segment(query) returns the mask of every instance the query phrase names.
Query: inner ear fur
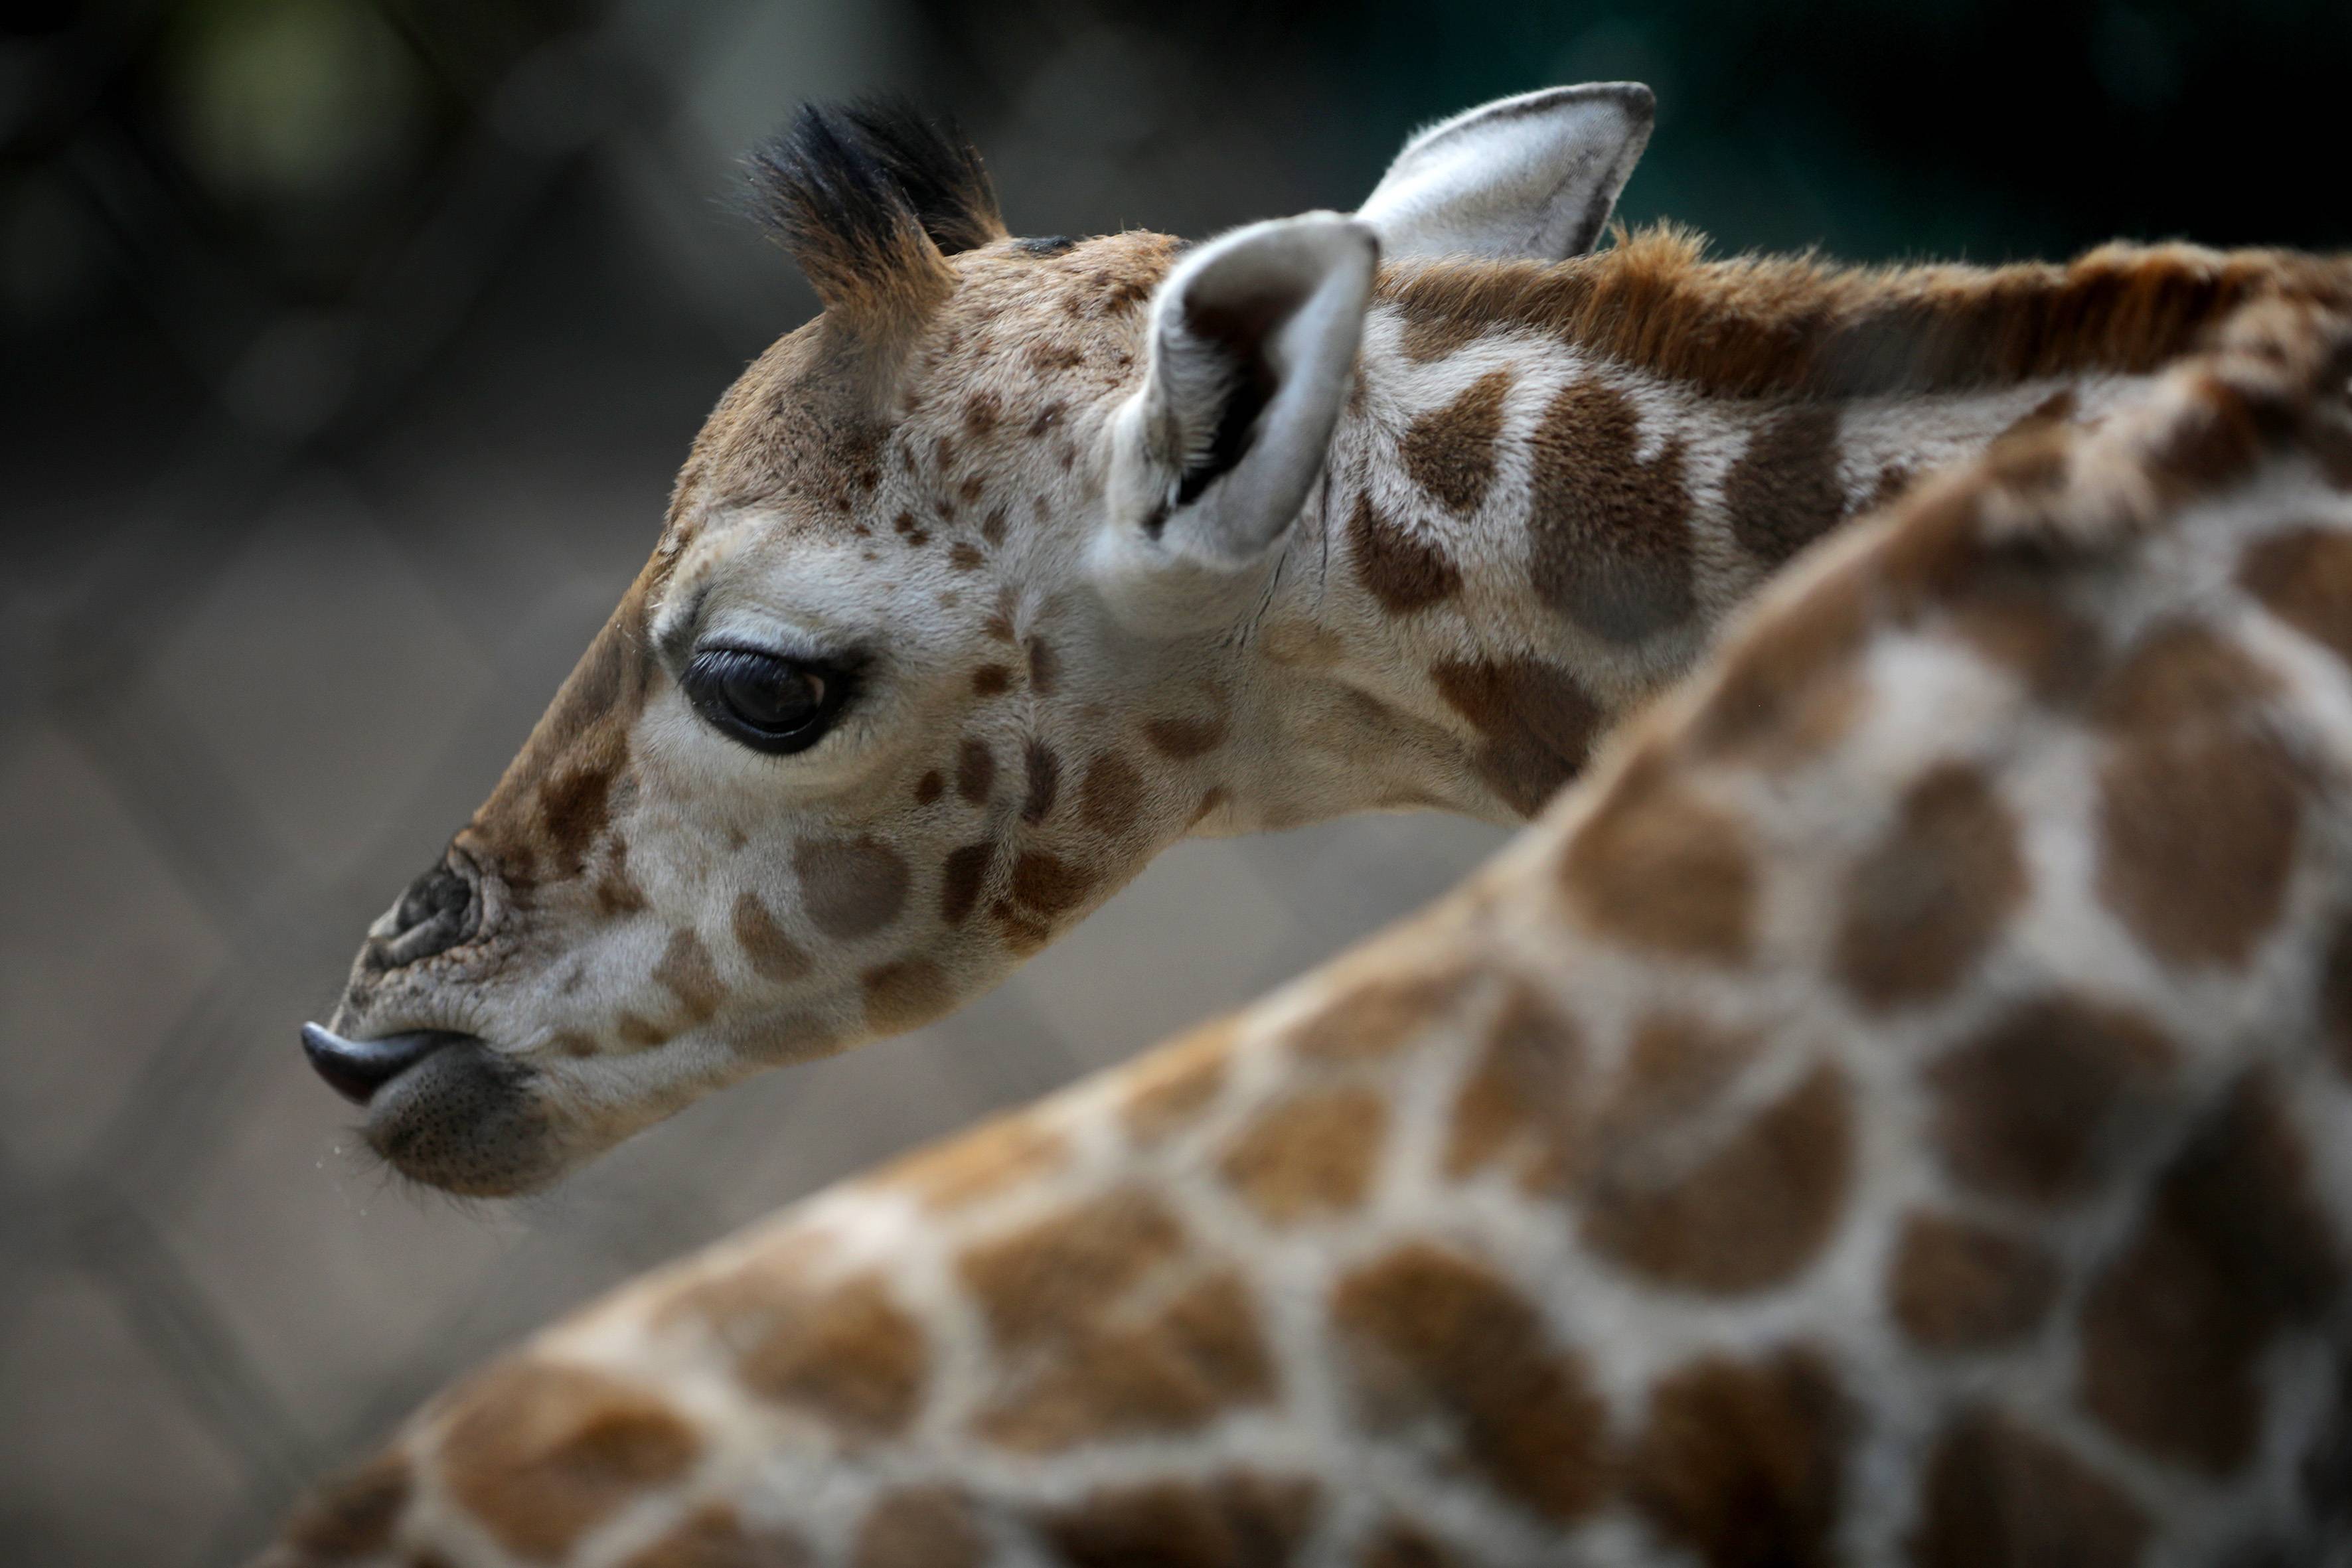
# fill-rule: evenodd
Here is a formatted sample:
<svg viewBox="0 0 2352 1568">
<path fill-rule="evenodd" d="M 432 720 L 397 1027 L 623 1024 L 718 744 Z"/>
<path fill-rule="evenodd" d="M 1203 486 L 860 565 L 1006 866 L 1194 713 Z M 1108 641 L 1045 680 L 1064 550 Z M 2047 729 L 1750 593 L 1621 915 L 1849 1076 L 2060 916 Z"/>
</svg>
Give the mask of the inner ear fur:
<svg viewBox="0 0 2352 1568">
<path fill-rule="evenodd" d="M 1432 126 L 1411 138 L 1357 215 L 1380 233 L 1385 254 L 1393 258 L 1448 255 L 1557 260 L 1587 252 L 1598 244 L 1654 123 L 1655 101 L 1648 87 L 1630 81 L 1549 89 L 1489 102 Z"/>
</svg>

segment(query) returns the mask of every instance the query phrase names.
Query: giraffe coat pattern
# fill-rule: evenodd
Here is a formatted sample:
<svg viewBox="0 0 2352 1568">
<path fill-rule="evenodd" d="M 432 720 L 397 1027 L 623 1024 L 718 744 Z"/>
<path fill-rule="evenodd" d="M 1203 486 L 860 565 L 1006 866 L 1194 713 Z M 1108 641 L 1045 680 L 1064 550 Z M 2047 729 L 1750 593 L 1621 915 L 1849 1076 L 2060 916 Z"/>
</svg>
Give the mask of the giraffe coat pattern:
<svg viewBox="0 0 2352 1568">
<path fill-rule="evenodd" d="M 271 1568 L 347 1563 L 1918 1563 L 2328 1562 L 2351 1548 L 2352 1037 L 2344 974 L 2351 931 L 2352 321 L 2280 302 L 2255 308 L 2094 430 L 2043 425 L 1854 527 L 1769 588 L 1694 677 L 1646 710 L 1500 859 L 1422 915 L 1249 1009 L 1032 1108 L 825 1194 L 593 1305 L 446 1395 L 292 1524 Z"/>
</svg>

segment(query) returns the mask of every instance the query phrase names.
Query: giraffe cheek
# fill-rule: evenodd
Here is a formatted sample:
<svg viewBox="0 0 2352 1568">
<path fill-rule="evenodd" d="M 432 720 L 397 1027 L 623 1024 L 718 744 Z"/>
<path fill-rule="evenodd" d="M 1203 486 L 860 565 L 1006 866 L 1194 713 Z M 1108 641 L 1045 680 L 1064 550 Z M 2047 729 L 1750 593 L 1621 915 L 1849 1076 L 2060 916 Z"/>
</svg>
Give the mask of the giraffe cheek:
<svg viewBox="0 0 2352 1568">
<path fill-rule="evenodd" d="M 808 839 L 794 845 L 793 861 L 809 919 L 825 935 L 847 940 L 869 935 L 885 928 L 898 918 L 906 902 L 909 876 L 906 862 L 896 851 L 872 838 L 844 841 Z"/>
</svg>

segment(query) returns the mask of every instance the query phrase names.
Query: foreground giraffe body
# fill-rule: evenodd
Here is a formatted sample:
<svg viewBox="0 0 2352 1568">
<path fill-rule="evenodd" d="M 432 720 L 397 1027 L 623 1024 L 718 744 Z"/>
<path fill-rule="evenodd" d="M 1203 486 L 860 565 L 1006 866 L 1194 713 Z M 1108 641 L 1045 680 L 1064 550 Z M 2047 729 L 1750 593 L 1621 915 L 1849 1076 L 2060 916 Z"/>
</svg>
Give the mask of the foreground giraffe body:
<svg viewBox="0 0 2352 1568">
<path fill-rule="evenodd" d="M 1045 241 L 1008 239 L 974 157 L 906 119 L 812 113 L 762 166 L 772 206 L 826 310 L 747 370 L 698 437 L 651 561 L 486 805 L 368 939 L 333 1025 L 308 1037 L 320 1071 L 368 1108 L 368 1142 L 408 1176 L 475 1194 L 530 1188 L 698 1096 L 752 1071 L 913 1026 L 992 984 L 1178 839 L 1416 804 L 1519 820 L 1577 771 L 1596 731 L 1690 664 L 1723 616 L 1798 547 L 1925 471 L 1974 456 L 2005 429 L 2096 419 L 2231 309 L 2264 295 L 2345 300 L 2352 272 L 2296 256 L 2113 248 L 2069 266 L 1845 271 L 1801 261 L 1705 262 L 1686 239 L 1654 232 L 1588 256 L 1649 128 L 1645 91 L 1596 87 L 1507 100 L 1417 138 L 1354 220 L 1322 214 L 1253 226 L 1192 251 L 1155 234 Z"/>
<path fill-rule="evenodd" d="M 2352 1547 L 2352 330 L 2299 307 L 2263 305 L 2095 432 L 2048 426 L 1931 483 L 1793 571 L 1696 676 L 1639 718 L 1536 828 L 1454 896 L 1256 1007 L 1009 1119 L 827 1194 L 593 1306 L 447 1394 L 298 1521 L 271 1563 L 756 1565 L 1784 1563 L 2135 1565 L 2343 1562 Z"/>
</svg>

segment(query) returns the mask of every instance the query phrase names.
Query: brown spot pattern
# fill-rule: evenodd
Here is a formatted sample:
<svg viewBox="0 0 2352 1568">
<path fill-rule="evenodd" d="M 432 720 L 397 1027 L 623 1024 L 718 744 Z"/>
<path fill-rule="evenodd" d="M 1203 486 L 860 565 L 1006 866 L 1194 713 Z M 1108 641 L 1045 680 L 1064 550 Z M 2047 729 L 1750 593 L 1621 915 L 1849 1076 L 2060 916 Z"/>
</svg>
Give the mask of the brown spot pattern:
<svg viewBox="0 0 2352 1568">
<path fill-rule="evenodd" d="M 1652 1393 L 1647 1419 L 1626 1460 L 1626 1495 L 1663 1536 L 1687 1547 L 1712 1568 L 1833 1563 L 1841 1559 L 1832 1545 L 1852 1415 L 1826 1360 L 1809 1351 L 1792 1348 L 1752 1363 L 1716 1355 L 1668 1374 Z"/>
<path fill-rule="evenodd" d="M 611 920 L 646 910 L 649 904 L 642 890 L 628 876 L 625 868 L 625 845 L 616 843 L 612 861 L 595 881 L 594 895 L 597 911 L 601 918 Z"/>
<path fill-rule="evenodd" d="M 1895 1321 L 1915 1344 L 1935 1352 L 1963 1352 L 2000 1347 L 2029 1335 L 2046 1317 L 2060 1286 L 2057 1260 L 2044 1247 L 2030 1239 L 1955 1216 L 1921 1211 L 1906 1216 L 1898 1239 L 1888 1286 L 1889 1307 Z"/>
<path fill-rule="evenodd" d="M 2312 1196 L 2308 1157 L 2267 1079 L 2245 1080 L 2200 1129 L 2161 1177 L 2137 1235 L 2095 1280 L 2084 1312 L 2082 1364 L 2083 1402 L 2116 1436 L 2156 1456 L 2220 1477 L 2236 1474 L 2253 1458 L 2260 1436 L 2262 1399 L 2255 1364 L 2282 1328 L 2315 1321 L 2333 1302 L 2344 1281 L 2343 1267 L 2326 1216 Z"/>
<path fill-rule="evenodd" d="M 644 627 L 656 568 L 650 564 L 634 584 L 584 654 L 478 816 L 475 826 L 513 876 L 527 874 L 559 879 L 579 877 L 587 852 L 609 824 L 614 789 L 628 762 L 628 731 L 643 701 L 655 660 Z M 544 847 L 548 858 L 540 865 L 536 850 Z"/>
<path fill-rule="evenodd" d="M 1476 1560 L 1455 1551 L 1452 1546 L 1412 1521 L 1391 1515 L 1364 1542 L 1355 1560 L 1355 1568 L 1472 1568 Z"/>
<path fill-rule="evenodd" d="M 708 949 L 694 930 L 681 929 L 674 931 L 653 972 L 655 979 L 676 996 L 688 1016 L 697 1024 L 715 1016 L 727 994 Z"/>
<path fill-rule="evenodd" d="M 983 1568 L 988 1550 L 969 1499 L 948 1487 L 911 1487 L 887 1494 L 872 1504 L 858 1531 L 853 1554 L 853 1568 Z"/>
<path fill-rule="evenodd" d="M 922 958 L 907 958 L 869 970 L 860 977 L 868 1026 L 883 1034 L 901 1032 L 934 1019 L 950 1009 L 956 998 L 946 974 L 936 963 Z"/>
<path fill-rule="evenodd" d="M 1934 1000 L 1948 992 L 1984 953 L 2026 894 L 2026 872 L 2015 825 L 1986 778 L 1971 766 L 1952 762 L 1932 769 L 1906 790 L 1893 828 L 1853 868 L 1847 878 L 1835 959 L 1840 977 L 1866 1009 L 1880 1010 Z"/>
<path fill-rule="evenodd" d="M 1430 671 L 1440 695 L 1486 737 L 1474 761 L 1481 777 L 1506 805 L 1530 817 L 1580 768 L 1602 716 L 1600 707 L 1570 671 L 1532 659 L 1516 658 L 1495 662 L 1442 661 Z"/>
<path fill-rule="evenodd" d="M 1919 1524 L 1908 1545 L 1914 1568 L 1981 1568 L 1990 1563 L 2019 1568 L 2132 1568 L 2150 1531 L 2147 1518 L 2122 1489 L 2074 1453 L 1993 1411 L 1975 1408 L 1959 1414 L 1937 1439 L 1923 1471 Z"/>
<path fill-rule="evenodd" d="M 731 914 L 730 927 L 735 939 L 757 974 L 773 983 L 783 984 L 801 978 L 810 971 L 811 962 L 805 952 L 787 935 L 755 892 L 746 889 L 736 900 Z"/>
<path fill-rule="evenodd" d="M 2241 964 L 2279 917 L 2301 832 L 2302 799 L 2294 763 L 2276 739 L 2259 728 L 2255 710 L 2275 689 L 2275 682 L 2242 651 L 2200 627 L 2177 625 L 2149 635 L 2098 693 L 2099 715 L 2114 732 L 2099 773 L 2101 844 L 2096 884 L 2103 901 L 2159 959 L 2171 963 Z"/>
<path fill-rule="evenodd" d="M 584 1368 L 530 1360 L 511 1360 L 492 1367 L 462 1388 L 440 1446 L 440 1468 L 455 1501 L 508 1551 L 529 1561 L 551 1562 L 563 1558 L 585 1532 L 629 1504 L 640 1492 L 676 1480 L 692 1465 L 701 1449 L 698 1436 L 666 1403 L 634 1386 Z"/>
<path fill-rule="evenodd" d="M 1011 883 L 1013 895 L 1018 901 L 1049 920 L 1064 915 L 1085 901 L 1097 886 L 1092 868 L 1066 861 L 1043 849 L 1024 850 L 1013 863 Z"/>
<path fill-rule="evenodd" d="M 399 1454 L 387 1451 L 330 1479 L 311 1493 L 293 1513 L 282 1533 L 287 1544 L 310 1557 L 331 1560 L 364 1558 L 386 1551 L 414 1488 L 409 1465 Z"/>
<path fill-rule="evenodd" d="M 1640 418 L 1627 396 L 1598 381 L 1567 385 L 1553 398 L 1532 438 L 1531 582 L 1540 597 L 1577 625 L 1612 644 L 1629 645 L 1685 622 L 1695 608 L 1691 543 L 1686 524 L 1691 509 L 1681 437 L 1670 437 L 1660 455 L 1646 464 L 1638 458 Z"/>
<path fill-rule="evenodd" d="M 2065 605 L 2056 582 L 2029 567 L 2015 574 L 1990 568 L 1948 604 L 1949 628 L 1980 656 L 2015 675 L 2035 699 L 2062 707 L 2073 706 L 2089 674 L 2098 668 L 2102 654 L 2100 627 Z"/>
<path fill-rule="evenodd" d="M 1039 951 L 1051 940 L 1053 933 L 1050 928 L 1018 907 L 1009 899 L 999 899 L 990 906 L 989 918 L 996 927 L 1003 945 L 1015 955 L 1024 956 Z"/>
<path fill-rule="evenodd" d="M 1466 970 L 1446 970 L 1427 973 L 1381 977 L 1358 982 L 1292 1029 L 1289 1037 L 1291 1047 L 1301 1058 L 1330 1062 L 1375 1060 L 1389 1055 L 1433 1021 L 1464 992 L 1473 977 Z"/>
<path fill-rule="evenodd" d="M 1556 1189 L 1569 1173 L 1583 1060 L 1583 1044 L 1575 1025 L 1525 984 L 1516 984 L 1489 1027 L 1481 1055 L 1457 1097 L 1451 1120 L 1444 1170 L 1456 1179 L 1499 1162 L 1514 1171 L 1526 1187 L 1537 1191 Z"/>
<path fill-rule="evenodd" d="M 987 744 L 976 739 L 966 739 L 960 745 L 956 775 L 957 791 L 961 798 L 971 805 L 984 805 L 992 793 L 996 769 L 994 755 Z"/>
<path fill-rule="evenodd" d="M 1846 732 L 1862 704 L 1862 686 L 1856 667 L 1869 630 L 1867 604 L 1859 573 L 1848 569 L 1817 582 L 1798 605 L 1757 623 L 1717 661 L 1721 673 L 1692 728 L 1700 754 L 1778 768 L 1798 766 L 1825 752 Z"/>
<path fill-rule="evenodd" d="M 1890 462 L 1882 468 L 1873 489 L 1863 510 L 1874 511 L 1885 507 L 1903 495 L 1909 486 L 1913 477 L 1912 471 L 1901 463 Z"/>
<path fill-rule="evenodd" d="M 1012 1385 L 977 1416 L 978 1430 L 997 1445 L 1030 1454 L 1052 1453 L 1097 1440 L 1173 1435 L 1201 1430 L 1230 1409 L 1265 1403 L 1276 1389 L 1272 1363 L 1257 1325 L 1255 1306 L 1239 1275 L 1228 1270 L 1209 1275 L 1132 1322 L 1108 1305 L 1036 1362 L 1033 1372 L 1008 1375 Z"/>
<path fill-rule="evenodd" d="M 952 927 L 963 923 L 978 901 L 995 860 L 999 846 L 992 839 L 961 846 L 950 852 L 943 864 L 940 902 L 941 918 Z"/>
<path fill-rule="evenodd" d="M 1150 1270 L 1177 1255 L 1185 1238 L 1176 1217 L 1159 1199 L 1141 1190 L 1125 1190 L 1086 1201 L 1007 1236 L 972 1247 L 961 1258 L 958 1268 L 1000 1345 L 1014 1349 L 1068 1341 L 1082 1333 L 1108 1301 L 1131 1287 Z"/>
<path fill-rule="evenodd" d="M 1162 717 L 1146 721 L 1142 727 L 1147 742 L 1163 756 L 1181 763 L 1202 756 L 1224 743 L 1227 727 L 1224 718 L 1217 716 L 1196 717 Z"/>
<path fill-rule="evenodd" d="M 1563 884 L 1570 904 L 1595 933 L 1633 946 L 1726 964 L 1743 963 L 1749 952 L 1757 875 L 1739 822 L 1693 796 L 1675 782 L 1653 752 L 1624 771 L 1570 841 L 1562 861 Z"/>
<path fill-rule="evenodd" d="M 2076 1200 L 2092 1192 L 2117 1151 L 2168 1088 L 2177 1053 L 2170 1041 L 2147 1020 L 2121 1009 L 2062 995 L 2026 1003 L 1933 1065 L 1927 1077 L 1936 1101 L 1931 1135 L 1954 1177 L 1981 1194 L 2047 1205 Z"/>
<path fill-rule="evenodd" d="M 963 412 L 963 426 L 967 436 L 978 439 L 984 439 L 993 431 L 1003 416 L 1002 401 L 995 394 L 982 390 L 975 393 L 966 400 Z"/>
<path fill-rule="evenodd" d="M 2270 612 L 2346 662 L 2352 665 L 2352 538 L 2338 531 L 2314 526 L 2290 528 L 2256 541 L 2242 556 L 2237 579 L 2241 586 L 2262 602 Z"/>
<path fill-rule="evenodd" d="M 539 818 L 552 853 L 551 873 L 558 879 L 578 876 L 588 849 L 609 821 L 611 789 L 625 762 L 625 742 L 616 741 L 607 755 L 551 777 L 541 787 Z"/>
<path fill-rule="evenodd" d="M 897 852 L 871 837 L 854 840 L 802 839 L 793 844 L 791 865 L 801 884 L 804 910 L 811 922 L 828 936 L 850 940 L 877 933 L 896 920 L 904 905 L 909 879 L 906 863 Z"/>
<path fill-rule="evenodd" d="M 1611 1487 L 1606 1405 L 1590 1387 L 1582 1365 L 1570 1351 L 1552 1344 L 1532 1307 L 1483 1263 L 1430 1244 L 1413 1242 L 1345 1277 L 1334 1290 L 1330 1314 L 1341 1356 L 1364 1411 L 1377 1427 L 1414 1429 L 1421 1443 L 1440 1436 L 1452 1460 L 1501 1494 L 1552 1521 L 1570 1521 L 1601 1505 Z"/>
<path fill-rule="evenodd" d="M 791 1302 L 741 1353 L 737 1366 L 746 1387 L 762 1398 L 810 1412 L 844 1435 L 870 1438 L 899 1432 L 915 1415 L 928 1374 L 929 1353 L 920 1324 L 895 1301 L 882 1280 L 868 1276 Z"/>
<path fill-rule="evenodd" d="M 2194 622 L 2174 621 L 2158 626 L 2132 647 L 2093 694 L 2093 716 L 2112 732 L 2129 736 L 2209 723 L 2231 724 L 2278 692 L 2278 681 L 2239 646 Z"/>
<path fill-rule="evenodd" d="M 1060 766 L 1056 753 L 1042 742 L 1031 740 L 1024 748 L 1025 789 L 1021 813 L 1023 821 L 1032 826 L 1043 823 L 1050 814 L 1058 798 Z"/>
<path fill-rule="evenodd" d="M 1066 1568 L 1288 1568 L 1313 1523 L 1320 1498 L 1312 1480 L 1240 1472 L 1203 1482 L 1169 1481 L 1098 1489 L 1075 1506 L 1043 1512 L 1036 1526 Z"/>
<path fill-rule="evenodd" d="M 1220 1163 L 1221 1174 L 1265 1220 L 1280 1226 L 1358 1207 L 1365 1199 L 1384 1143 L 1388 1117 L 1386 1100 L 1367 1087 L 1349 1085 L 1298 1092 L 1260 1112 L 1227 1146 Z"/>
<path fill-rule="evenodd" d="M 1460 573 L 1444 550 L 1433 540 L 1408 531 L 1374 505 L 1368 491 L 1359 491 L 1349 522 L 1349 557 L 1357 576 L 1383 608 L 1394 615 L 1407 615 L 1442 602 L 1459 591 Z"/>
<path fill-rule="evenodd" d="M 1066 344 L 1056 348 L 1040 348 L 1034 360 L 1042 370 L 1052 368 L 1072 368 L 1084 362 L 1084 351 Z M 1066 405 L 1059 399 L 1045 404 L 1032 419 L 1024 433 L 1033 440 L 1044 437 L 1066 414 Z M 1040 495 L 1036 500 L 1042 508 L 1044 498 Z"/>
<path fill-rule="evenodd" d="M 1127 1071 L 1120 1115 L 1129 1136 L 1141 1145 L 1157 1142 L 1191 1122 L 1213 1104 L 1227 1079 L 1234 1030 L 1230 1018 L 1202 1026 L 1175 1042 L 1152 1051 Z"/>
<path fill-rule="evenodd" d="M 1729 1082 L 1739 1048 L 1680 1020 L 1647 1024 L 1637 1033 L 1623 1079 L 1596 1121 L 1591 1167 L 1584 1179 L 1581 1237 L 1596 1253 L 1654 1281 L 1717 1295 L 1764 1289 L 1790 1279 L 1814 1258 L 1829 1239 L 1846 1201 L 1854 1157 L 1852 1094 L 1846 1076 L 1834 1063 L 1822 1062 L 1778 1100 L 1701 1142 L 1697 1124 Z"/>
<path fill-rule="evenodd" d="M 1485 499 L 1496 469 L 1496 443 L 1501 432 L 1504 405 L 1515 377 L 1507 366 L 1482 375 L 1447 405 L 1415 418 L 1399 442 L 1399 456 L 1406 472 L 1422 489 L 1458 514 L 1475 510 Z"/>
<path fill-rule="evenodd" d="M 1118 752 L 1104 752 L 1090 759 L 1080 779 L 1077 805 L 1082 822 L 1108 837 L 1122 837 L 1134 826 L 1139 816 L 1143 798 L 1143 783 L 1139 771 Z"/>
<path fill-rule="evenodd" d="M 801 1568 L 814 1560 L 804 1542 L 794 1535 L 772 1528 L 751 1531 L 732 1509 L 721 1503 L 705 1504 L 657 1541 L 627 1558 L 621 1568 Z"/>
<path fill-rule="evenodd" d="M 1049 695 L 1055 690 L 1058 682 L 1060 666 L 1059 658 L 1052 645 L 1042 635 L 1032 635 L 1025 643 L 1031 688 L 1040 695 Z"/>
<path fill-rule="evenodd" d="M 1774 413 L 1759 426 L 1725 478 L 1725 500 L 1738 542 L 1769 566 L 1777 566 L 1843 519 L 1847 510 L 1846 491 L 1839 469 L 1840 412 L 1832 404 L 1799 404 Z"/>
</svg>

